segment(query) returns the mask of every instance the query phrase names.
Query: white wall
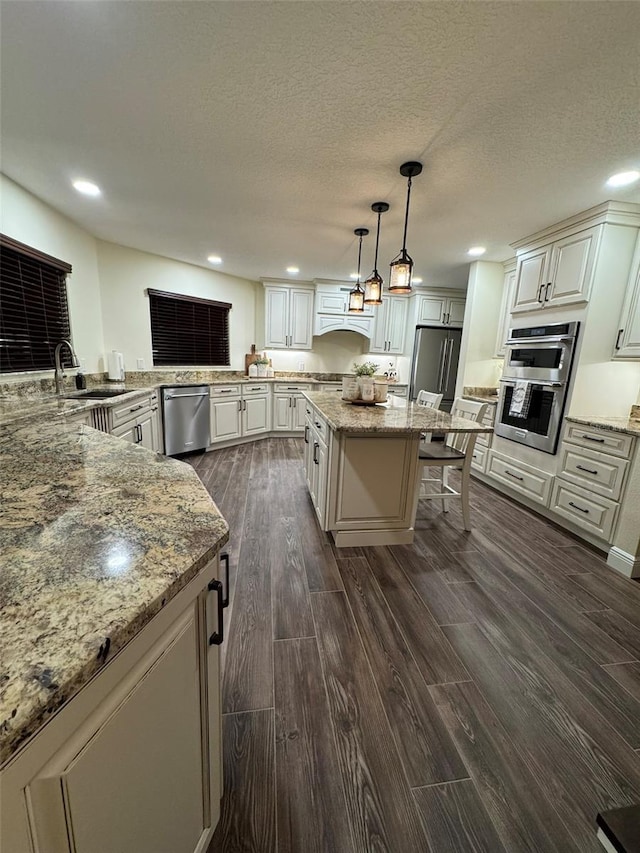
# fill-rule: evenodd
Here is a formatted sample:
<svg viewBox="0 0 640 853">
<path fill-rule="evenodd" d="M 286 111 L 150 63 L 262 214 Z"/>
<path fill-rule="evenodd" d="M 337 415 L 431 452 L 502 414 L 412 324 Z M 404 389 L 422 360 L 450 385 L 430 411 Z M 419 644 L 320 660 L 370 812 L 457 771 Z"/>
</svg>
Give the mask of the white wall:
<svg viewBox="0 0 640 853">
<path fill-rule="evenodd" d="M 460 357 L 461 368 L 458 373 L 455 396 L 461 396 L 464 386 L 474 386 L 495 387 L 499 378 L 501 362 L 494 358 L 504 279 L 504 267 L 501 263 L 477 261 L 470 265 Z"/>
<path fill-rule="evenodd" d="M 77 225 L 0 173 L 0 230 L 4 234 L 72 265 L 73 273 L 67 277 L 67 285 L 73 344 L 86 372 L 92 373 L 103 370 L 102 357 L 104 349 L 96 245 L 95 239 Z M 3 379 L 24 380 L 26 374 L 4 374 Z M 28 377 L 51 376 L 51 371 L 30 373 Z"/>
<path fill-rule="evenodd" d="M 256 318 L 256 301 L 262 290 L 258 283 L 102 241 L 97 241 L 105 351 L 116 350 L 123 352 L 126 370 L 137 370 L 137 359 L 142 359 L 146 370 L 153 369 L 149 307 L 149 301 L 145 291 L 149 288 L 233 303 L 230 315 L 231 369 L 244 370 L 244 356 L 255 340 Z"/>
</svg>

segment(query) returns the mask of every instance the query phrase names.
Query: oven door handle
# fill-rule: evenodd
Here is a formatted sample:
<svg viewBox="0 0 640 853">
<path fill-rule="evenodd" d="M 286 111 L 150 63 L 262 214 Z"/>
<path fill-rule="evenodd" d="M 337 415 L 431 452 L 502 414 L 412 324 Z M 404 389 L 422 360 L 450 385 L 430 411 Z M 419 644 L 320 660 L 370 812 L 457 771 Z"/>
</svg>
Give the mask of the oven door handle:
<svg viewBox="0 0 640 853">
<path fill-rule="evenodd" d="M 500 378 L 499 383 L 514 385 L 519 382 L 525 382 L 529 384 L 546 388 L 551 388 L 564 387 L 567 383 L 557 382 L 547 382 L 538 380 L 524 379 L 512 378 L 504 379 Z"/>
<path fill-rule="evenodd" d="M 572 336 L 550 336 L 548 337 L 526 338 L 509 338 L 506 342 L 506 346 L 514 346 L 520 348 L 539 348 L 539 347 L 549 343 L 572 343 L 577 339 Z"/>
</svg>

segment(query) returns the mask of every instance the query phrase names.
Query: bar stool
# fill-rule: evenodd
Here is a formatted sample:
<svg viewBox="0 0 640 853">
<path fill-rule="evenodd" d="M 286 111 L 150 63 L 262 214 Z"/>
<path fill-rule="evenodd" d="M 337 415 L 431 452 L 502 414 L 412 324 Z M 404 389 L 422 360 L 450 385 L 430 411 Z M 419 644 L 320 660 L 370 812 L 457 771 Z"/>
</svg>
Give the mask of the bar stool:
<svg viewBox="0 0 640 853">
<path fill-rule="evenodd" d="M 470 469 L 476 437 L 476 433 L 447 433 L 444 442 L 431 442 L 421 443 L 419 453 L 419 464 L 422 469 L 419 498 L 428 500 L 441 499 L 443 512 L 448 512 L 448 501 L 452 498 L 459 498 L 462 503 L 462 511 L 465 531 L 471 530 L 469 505 L 469 491 Z M 488 405 L 456 397 L 451 410 L 452 417 L 460 417 L 477 422 L 481 421 Z M 448 470 L 451 466 L 461 471 L 461 489 L 458 493 L 448 484 Z M 424 483 L 439 482 L 440 488 L 439 493 L 429 493 L 425 490 Z M 436 467 L 441 469 L 440 478 L 428 478 L 423 475 L 427 470 Z"/>
<path fill-rule="evenodd" d="M 439 409 L 444 394 L 431 392 L 424 390 L 420 390 L 416 399 L 416 405 L 427 408 Z M 420 448 L 424 444 L 431 442 L 431 433 L 425 434 L 427 433 L 421 435 L 421 441 Z"/>
</svg>

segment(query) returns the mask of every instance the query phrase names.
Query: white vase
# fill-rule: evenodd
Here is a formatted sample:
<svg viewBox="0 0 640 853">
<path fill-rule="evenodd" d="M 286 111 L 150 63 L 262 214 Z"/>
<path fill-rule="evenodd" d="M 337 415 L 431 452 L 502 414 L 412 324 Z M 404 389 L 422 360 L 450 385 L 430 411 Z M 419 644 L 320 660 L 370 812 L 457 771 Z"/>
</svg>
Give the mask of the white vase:
<svg viewBox="0 0 640 853">
<path fill-rule="evenodd" d="M 358 381 L 360 391 L 360 395 L 363 401 L 368 402 L 374 402 L 374 381 L 372 376 L 359 376 Z"/>
<path fill-rule="evenodd" d="M 351 401 L 358 399 L 360 394 L 358 380 L 356 376 L 347 376 L 342 378 L 342 397 L 344 400 Z"/>
<path fill-rule="evenodd" d="M 266 377 L 267 373 L 268 365 L 264 364 L 258 364 L 257 367 L 257 376 L 260 377 Z"/>
</svg>

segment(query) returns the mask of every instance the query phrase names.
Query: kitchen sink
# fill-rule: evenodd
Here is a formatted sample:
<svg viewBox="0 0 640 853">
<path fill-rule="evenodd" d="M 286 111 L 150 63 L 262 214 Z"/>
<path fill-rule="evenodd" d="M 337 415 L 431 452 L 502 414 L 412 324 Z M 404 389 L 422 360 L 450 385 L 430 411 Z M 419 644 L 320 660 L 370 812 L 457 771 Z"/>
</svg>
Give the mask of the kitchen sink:
<svg viewBox="0 0 640 853">
<path fill-rule="evenodd" d="M 115 397 L 130 392 L 127 390 L 103 390 L 96 389 L 92 390 L 83 391 L 72 394 L 63 395 L 64 399 L 105 399 Z"/>
</svg>

